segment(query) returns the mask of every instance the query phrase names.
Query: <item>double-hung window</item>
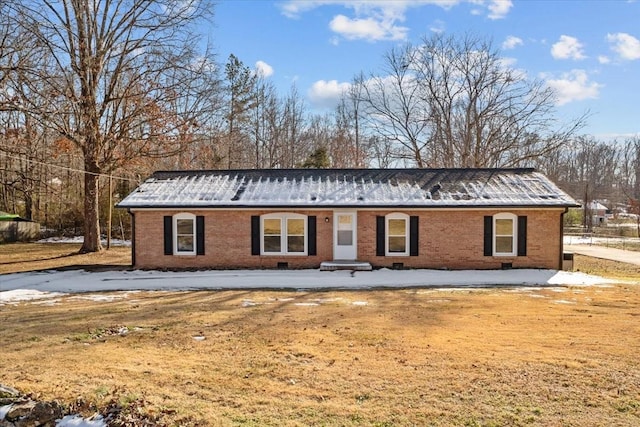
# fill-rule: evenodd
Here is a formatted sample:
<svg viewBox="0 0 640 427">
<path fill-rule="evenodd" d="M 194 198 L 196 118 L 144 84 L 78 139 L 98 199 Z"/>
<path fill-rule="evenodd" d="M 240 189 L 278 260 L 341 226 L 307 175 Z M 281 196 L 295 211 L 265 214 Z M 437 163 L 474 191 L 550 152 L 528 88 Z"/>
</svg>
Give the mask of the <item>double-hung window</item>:
<svg viewBox="0 0 640 427">
<path fill-rule="evenodd" d="M 493 239 L 493 254 L 496 256 L 515 256 L 517 249 L 517 234 L 518 219 L 516 215 L 508 213 L 500 213 L 493 216 L 493 228 L 494 232 Z"/>
<path fill-rule="evenodd" d="M 401 213 L 392 213 L 385 216 L 386 230 L 386 256 L 409 256 L 409 216 Z"/>
<path fill-rule="evenodd" d="M 174 244 L 173 251 L 174 255 L 196 255 L 196 241 L 195 237 L 196 233 L 196 216 L 188 213 L 181 213 L 173 216 L 173 234 L 174 232 L 173 240 Z"/>
<path fill-rule="evenodd" d="M 307 227 L 307 216 L 299 214 L 287 214 L 269 214 L 261 216 L 262 225 L 261 248 L 263 255 L 306 255 L 307 251 L 306 243 Z"/>
</svg>

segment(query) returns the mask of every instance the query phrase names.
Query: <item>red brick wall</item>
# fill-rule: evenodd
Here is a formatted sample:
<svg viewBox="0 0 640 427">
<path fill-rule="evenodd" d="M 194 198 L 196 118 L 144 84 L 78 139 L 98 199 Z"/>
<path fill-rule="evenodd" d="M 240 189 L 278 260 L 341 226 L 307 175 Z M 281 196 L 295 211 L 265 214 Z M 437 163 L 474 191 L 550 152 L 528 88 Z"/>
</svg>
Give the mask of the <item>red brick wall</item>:
<svg viewBox="0 0 640 427">
<path fill-rule="evenodd" d="M 358 260 L 368 261 L 375 267 L 390 267 L 395 263 L 402 263 L 409 268 L 462 269 L 490 269 L 501 268 L 502 263 L 512 263 L 513 268 L 559 268 L 561 256 L 560 220 L 563 209 L 547 210 L 463 210 L 393 211 L 419 216 L 419 256 L 376 257 L 376 216 L 387 214 L 391 211 L 358 210 Z M 193 210 L 188 213 L 205 216 L 205 256 L 182 256 L 164 255 L 163 216 L 187 211 L 135 211 L 135 250 L 136 268 L 166 268 L 170 269 L 191 268 L 203 269 L 250 268 L 276 268 L 279 262 L 286 262 L 290 268 L 318 268 L 321 262 L 333 259 L 333 210 L 318 211 L 296 210 L 292 212 L 317 216 L 317 256 L 251 256 L 251 216 L 284 211 L 258 210 Z M 484 215 L 506 212 L 528 216 L 527 233 L 527 257 L 483 257 Z"/>
<path fill-rule="evenodd" d="M 431 210 L 429 211 L 400 211 L 411 216 L 419 216 L 419 256 L 376 257 L 375 237 L 376 215 L 384 216 L 389 211 L 360 211 L 358 215 L 359 239 L 358 258 L 379 267 L 390 267 L 395 263 L 403 263 L 405 267 L 416 268 L 449 269 L 500 269 L 503 263 L 512 263 L 513 268 L 560 268 L 560 222 L 562 210 Z M 527 256 L 497 257 L 483 255 L 484 229 L 484 216 L 493 214 L 504 212 L 527 216 Z"/>
</svg>

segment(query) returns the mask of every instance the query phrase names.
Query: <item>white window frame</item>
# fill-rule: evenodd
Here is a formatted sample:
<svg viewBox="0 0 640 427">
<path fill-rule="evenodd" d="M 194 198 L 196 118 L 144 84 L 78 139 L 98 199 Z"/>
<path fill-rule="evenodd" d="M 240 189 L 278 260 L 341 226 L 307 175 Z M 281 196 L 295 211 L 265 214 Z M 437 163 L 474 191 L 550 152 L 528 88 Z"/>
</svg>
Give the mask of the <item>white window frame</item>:
<svg viewBox="0 0 640 427">
<path fill-rule="evenodd" d="M 173 254 L 179 256 L 195 256 L 197 252 L 196 219 L 196 215 L 189 213 L 179 213 L 174 215 L 172 219 L 173 223 L 172 225 L 173 233 Z M 179 250 L 178 245 L 178 220 L 192 220 L 192 226 L 193 250 L 189 251 Z M 188 234 L 184 234 L 185 236 Z"/>
<path fill-rule="evenodd" d="M 390 213 L 385 216 L 385 252 L 386 256 L 410 256 L 410 216 L 406 214 L 402 213 Z M 391 236 L 389 230 L 390 230 L 389 223 L 390 220 L 397 220 L 401 219 L 405 221 L 405 251 L 401 252 L 390 252 L 389 241 Z M 393 235 L 396 237 L 401 237 L 398 235 Z"/>
<path fill-rule="evenodd" d="M 492 242 L 493 256 L 503 256 L 508 257 L 513 256 L 517 256 L 517 252 L 518 224 L 518 216 L 512 213 L 498 213 L 493 216 L 492 238 Z M 501 219 L 508 219 L 512 221 L 512 252 L 497 252 L 497 237 L 505 237 L 508 235 L 498 235 L 496 222 Z"/>
<path fill-rule="evenodd" d="M 307 256 L 308 252 L 308 218 L 306 215 L 293 213 L 273 213 L 269 214 L 265 214 L 260 217 L 261 224 L 260 231 L 260 235 L 261 255 L 268 256 L 280 256 L 284 255 L 289 256 Z M 280 252 L 266 252 L 264 242 L 265 235 L 264 232 L 265 229 L 264 224 L 265 220 L 269 220 L 271 219 L 279 219 L 281 224 L 280 247 L 281 248 Z M 288 252 L 288 230 L 287 228 L 289 219 L 299 219 L 303 220 L 304 232 L 303 236 L 304 242 L 304 252 Z"/>
</svg>

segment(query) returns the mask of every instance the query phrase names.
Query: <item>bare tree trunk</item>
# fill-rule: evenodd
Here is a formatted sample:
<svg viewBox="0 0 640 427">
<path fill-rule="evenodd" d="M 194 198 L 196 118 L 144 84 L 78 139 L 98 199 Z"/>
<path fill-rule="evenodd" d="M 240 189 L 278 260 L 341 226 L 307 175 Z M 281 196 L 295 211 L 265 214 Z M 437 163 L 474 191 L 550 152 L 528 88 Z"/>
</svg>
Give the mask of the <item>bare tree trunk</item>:
<svg viewBox="0 0 640 427">
<path fill-rule="evenodd" d="M 83 244 L 80 250 L 81 253 L 96 252 L 103 250 L 101 243 L 100 236 L 99 211 L 99 190 L 98 186 L 99 180 L 99 169 L 95 161 L 85 160 L 84 189 L 84 239 Z"/>
</svg>

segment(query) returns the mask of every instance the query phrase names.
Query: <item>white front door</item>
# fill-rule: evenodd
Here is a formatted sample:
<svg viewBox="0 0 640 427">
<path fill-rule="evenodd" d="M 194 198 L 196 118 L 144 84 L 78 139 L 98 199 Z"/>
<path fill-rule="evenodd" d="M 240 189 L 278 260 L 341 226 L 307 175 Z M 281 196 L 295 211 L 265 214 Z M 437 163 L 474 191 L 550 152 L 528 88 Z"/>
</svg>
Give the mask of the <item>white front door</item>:
<svg viewBox="0 0 640 427">
<path fill-rule="evenodd" d="M 334 260 L 356 260 L 357 256 L 357 226 L 356 222 L 357 218 L 356 212 L 348 211 L 336 211 L 334 214 Z"/>
</svg>

